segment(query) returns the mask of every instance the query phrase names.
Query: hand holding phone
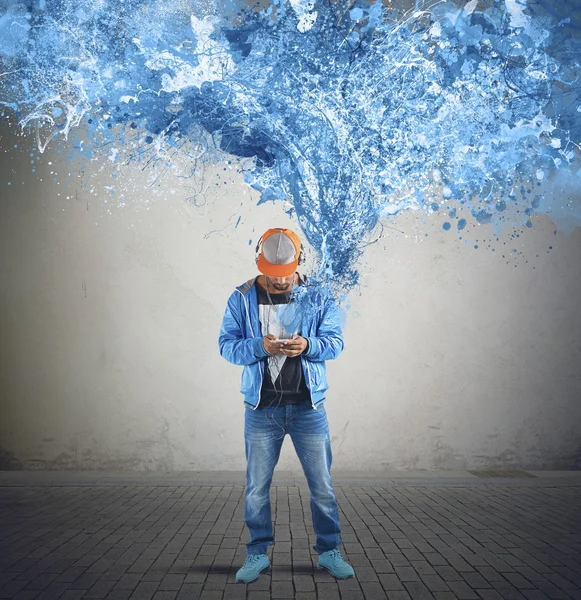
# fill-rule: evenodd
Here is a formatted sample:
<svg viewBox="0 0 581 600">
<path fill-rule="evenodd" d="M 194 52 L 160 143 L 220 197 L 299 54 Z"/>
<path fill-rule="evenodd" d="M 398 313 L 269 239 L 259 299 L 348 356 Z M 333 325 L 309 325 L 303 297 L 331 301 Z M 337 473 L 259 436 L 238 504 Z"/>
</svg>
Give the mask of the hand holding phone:
<svg viewBox="0 0 581 600">
<path fill-rule="evenodd" d="M 275 347 L 279 348 L 282 353 L 288 357 L 292 358 L 298 356 L 306 350 L 308 343 L 306 339 L 296 334 L 292 337 L 287 340 L 278 340 L 280 341 L 289 343 L 281 343 L 276 345 Z"/>
<path fill-rule="evenodd" d="M 282 355 L 282 349 L 286 347 L 285 341 L 289 341 L 288 340 L 276 338 L 273 334 L 269 334 L 263 337 L 263 344 L 265 349 L 268 354 L 273 355 Z"/>
</svg>

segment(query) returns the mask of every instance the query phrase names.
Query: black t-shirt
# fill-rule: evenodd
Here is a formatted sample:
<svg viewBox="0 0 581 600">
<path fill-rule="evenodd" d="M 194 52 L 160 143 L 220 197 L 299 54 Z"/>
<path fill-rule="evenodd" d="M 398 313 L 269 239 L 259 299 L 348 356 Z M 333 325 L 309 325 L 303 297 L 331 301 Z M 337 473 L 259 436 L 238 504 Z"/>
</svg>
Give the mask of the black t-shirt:
<svg viewBox="0 0 581 600">
<path fill-rule="evenodd" d="M 265 368 L 258 409 L 270 406 L 278 406 L 311 402 L 311 396 L 306 384 L 302 367 L 301 355 L 294 357 L 284 357 L 284 362 L 281 367 L 272 363 L 277 361 L 269 360 L 270 356 L 264 359 Z M 276 293 L 268 292 L 256 282 L 259 313 L 271 317 L 271 312 L 276 313 L 274 306 L 289 303 L 291 292 Z M 264 322 L 265 318 L 260 317 L 263 334 L 272 333 L 276 335 L 276 331 L 266 331 Z M 273 384 L 273 374 L 276 375 Z M 283 358 L 278 358 L 279 363 Z"/>
</svg>

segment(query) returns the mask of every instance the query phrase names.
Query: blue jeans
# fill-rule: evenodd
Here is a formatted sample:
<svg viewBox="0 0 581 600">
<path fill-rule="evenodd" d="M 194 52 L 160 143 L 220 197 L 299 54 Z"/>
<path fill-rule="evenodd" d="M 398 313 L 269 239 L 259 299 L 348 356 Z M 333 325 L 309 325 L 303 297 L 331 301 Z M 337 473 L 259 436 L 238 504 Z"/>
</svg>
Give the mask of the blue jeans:
<svg viewBox="0 0 581 600">
<path fill-rule="evenodd" d="M 247 543 L 247 553 L 266 554 L 268 545 L 274 545 L 273 528 L 269 493 L 275 466 L 277 464 L 285 435 L 290 435 L 307 480 L 311 495 L 310 505 L 314 530 L 317 542 L 312 548 L 319 554 L 341 545 L 337 500 L 332 485 L 330 472 L 332 456 L 328 423 L 324 405 L 315 410 L 310 403 L 252 409 L 246 406 L 244 431 L 247 468 L 246 474 L 245 521 L 252 539 Z"/>
</svg>

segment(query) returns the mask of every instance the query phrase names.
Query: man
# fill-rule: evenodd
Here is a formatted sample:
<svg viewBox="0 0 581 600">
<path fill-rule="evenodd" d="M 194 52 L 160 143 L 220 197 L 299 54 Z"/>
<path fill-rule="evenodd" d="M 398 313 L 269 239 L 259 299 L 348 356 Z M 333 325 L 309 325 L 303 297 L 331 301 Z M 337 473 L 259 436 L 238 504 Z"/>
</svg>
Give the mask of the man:
<svg viewBox="0 0 581 600">
<path fill-rule="evenodd" d="M 354 570 L 343 558 L 337 548 L 341 543 L 337 501 L 332 485 L 330 470 L 332 459 L 329 429 L 324 405 L 327 386 L 325 360 L 337 358 L 344 347 L 337 305 L 327 299 L 321 299 L 313 316 L 297 314 L 291 292 L 294 286 L 307 285 L 295 269 L 304 261 L 302 245 L 297 235 L 289 229 L 277 228 L 266 231 L 256 247 L 256 265 L 262 274 L 237 287 L 228 300 L 219 336 L 219 353 L 231 363 L 244 366 L 241 385 L 245 408 L 245 446 L 247 465 L 246 477 L 245 520 L 252 539 L 247 543 L 247 559 L 237 573 L 236 580 L 246 583 L 256 580 L 261 572 L 270 567 L 267 547 L 274 544 L 270 499 L 270 487 L 285 435 L 290 435 L 308 482 L 311 498 L 310 504 L 317 543 L 313 548 L 319 555 L 318 566 L 327 570 L 335 577 L 343 579 L 354 575 Z"/>
</svg>

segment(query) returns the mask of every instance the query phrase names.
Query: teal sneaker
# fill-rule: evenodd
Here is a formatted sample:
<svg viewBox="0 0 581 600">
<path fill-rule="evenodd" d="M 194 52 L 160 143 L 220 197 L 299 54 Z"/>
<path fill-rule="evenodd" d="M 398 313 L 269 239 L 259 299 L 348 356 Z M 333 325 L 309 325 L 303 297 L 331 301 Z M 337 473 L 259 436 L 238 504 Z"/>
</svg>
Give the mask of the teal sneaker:
<svg viewBox="0 0 581 600">
<path fill-rule="evenodd" d="M 236 582 L 240 581 L 244 583 L 249 583 L 259 578 L 260 573 L 270 567 L 270 561 L 267 554 L 248 554 L 245 563 L 238 571 L 236 575 Z"/>
<path fill-rule="evenodd" d="M 327 570 L 336 578 L 343 579 L 354 576 L 354 570 L 343 558 L 340 552 L 336 548 L 319 554 L 318 564 L 319 568 Z"/>
</svg>

